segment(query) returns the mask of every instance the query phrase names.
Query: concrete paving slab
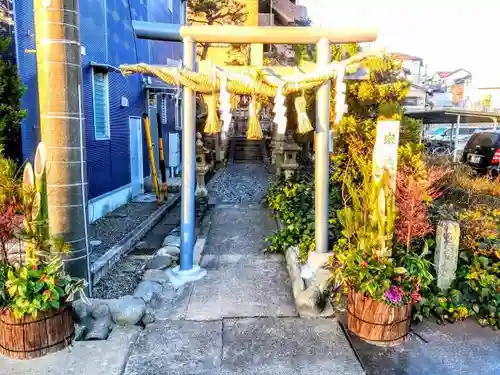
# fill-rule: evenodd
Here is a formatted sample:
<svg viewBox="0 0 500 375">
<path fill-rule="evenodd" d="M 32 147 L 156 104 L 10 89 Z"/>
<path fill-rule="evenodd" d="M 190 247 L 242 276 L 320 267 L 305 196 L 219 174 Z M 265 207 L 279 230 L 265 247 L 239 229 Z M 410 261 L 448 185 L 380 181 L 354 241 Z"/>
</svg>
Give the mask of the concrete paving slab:
<svg viewBox="0 0 500 375">
<path fill-rule="evenodd" d="M 221 365 L 222 341 L 222 321 L 200 322 L 181 320 L 183 321 L 168 321 L 158 322 L 147 326 L 134 346 L 123 375 L 172 375 L 197 374 L 204 371 L 214 375 Z"/>
<path fill-rule="evenodd" d="M 241 256 L 237 262 L 238 257 L 225 255 L 214 260 L 216 269 L 212 269 L 205 278 L 194 284 L 194 288 L 185 319 L 196 320 L 211 320 L 234 317 L 249 317 L 266 316 L 270 317 L 287 316 L 298 316 L 293 299 L 291 283 L 283 261 L 269 259 L 265 257 Z M 204 263 L 202 259 L 202 267 Z"/>
<path fill-rule="evenodd" d="M 428 321 L 412 327 L 427 343 L 415 335 L 411 336 L 404 344 L 391 348 L 382 348 L 367 344 L 353 335 L 350 335 L 353 344 L 368 374 L 373 375 L 413 374 L 417 375 L 466 375 L 471 374 L 494 375 L 500 374 L 500 334 L 487 327 L 481 327 L 472 319 L 463 322 L 445 325 L 441 325 Z"/>
<path fill-rule="evenodd" d="M 360 375 L 364 373 L 337 321 L 333 319 L 320 319 L 310 320 L 295 318 L 252 318 L 244 319 L 224 320 L 223 337 L 223 356 L 222 363 L 224 370 L 234 373 L 270 375 L 288 374 L 305 375 L 334 375 Z"/>
<path fill-rule="evenodd" d="M 124 375 L 289 375 L 362 375 L 363 371 L 343 334 L 335 320 L 306 320 L 290 318 L 253 318 L 205 322 L 185 321 L 172 321 L 152 324 L 147 327 L 134 347 L 125 371 Z"/>
<path fill-rule="evenodd" d="M 193 284 L 186 284 L 177 289 L 173 288 L 172 284 L 167 284 L 164 288 L 162 293 L 159 297 L 152 301 L 151 307 L 155 310 L 155 314 L 156 320 L 176 320 L 185 319 L 189 301 L 193 288 Z"/>
<path fill-rule="evenodd" d="M 65 350 L 37 359 L 26 361 L 13 360 L 0 356 L 0 373 L 7 375 L 121 375 L 126 363 L 131 347 L 140 335 L 141 327 L 122 327 L 116 326 L 107 341 L 85 341 L 75 342 L 71 350 Z"/>
<path fill-rule="evenodd" d="M 276 224 L 267 210 L 262 209 L 244 208 L 216 208 L 212 215 L 212 225 L 206 245 L 204 250 L 204 254 L 261 254 L 266 247 L 264 239 L 276 229 Z"/>
</svg>

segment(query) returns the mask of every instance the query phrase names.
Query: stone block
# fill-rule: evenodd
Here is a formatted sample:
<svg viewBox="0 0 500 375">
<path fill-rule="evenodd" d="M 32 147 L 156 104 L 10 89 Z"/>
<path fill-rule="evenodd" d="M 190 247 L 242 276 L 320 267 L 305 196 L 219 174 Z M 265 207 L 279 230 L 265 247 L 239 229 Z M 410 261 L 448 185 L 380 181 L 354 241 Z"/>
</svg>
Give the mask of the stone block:
<svg viewBox="0 0 500 375">
<path fill-rule="evenodd" d="M 112 317 L 114 322 L 120 325 L 134 325 L 141 321 L 146 311 L 146 306 L 144 300 L 139 298 L 135 298 L 129 295 L 121 298 L 117 300 L 110 306 Z"/>
<path fill-rule="evenodd" d="M 145 303 L 149 303 L 152 299 L 157 297 L 162 294 L 163 289 L 162 285 L 156 282 L 148 280 L 144 280 L 139 283 L 133 295 L 136 299 L 142 299 Z"/>
<path fill-rule="evenodd" d="M 310 252 L 308 256 L 308 259 L 307 263 L 312 272 L 314 273 L 319 269 L 323 268 L 327 268 L 330 264 L 333 257 L 333 252 L 327 253 Z"/>
<path fill-rule="evenodd" d="M 162 246 L 174 246 L 180 248 L 181 244 L 180 237 L 178 236 L 172 235 L 168 235 L 164 240 Z"/>
<path fill-rule="evenodd" d="M 112 328 L 113 323 L 109 315 L 102 318 L 95 320 L 89 330 L 85 337 L 85 341 L 94 340 L 107 340 Z"/>
<path fill-rule="evenodd" d="M 333 275 L 331 271 L 326 269 L 318 269 L 314 275 L 313 277 L 312 284 L 313 285 L 318 289 L 319 289 L 321 293 L 325 293 L 325 292 L 330 284 L 332 279 Z"/>
<path fill-rule="evenodd" d="M 86 318 L 89 315 L 90 305 L 86 304 L 80 299 L 75 301 L 74 301 L 72 305 L 73 307 L 73 315 L 76 322 L 80 322 Z"/>
<path fill-rule="evenodd" d="M 142 278 L 142 280 L 147 281 L 152 281 L 159 284 L 165 284 L 168 282 L 168 278 L 167 274 L 163 271 L 158 269 L 148 269 L 144 274 Z"/>
<path fill-rule="evenodd" d="M 179 257 L 180 253 L 180 248 L 176 246 L 163 246 L 163 247 L 159 249 L 156 253 L 157 256 L 168 256 Z"/>
<path fill-rule="evenodd" d="M 455 278 L 456 271 L 458 264 L 460 233 L 460 227 L 458 222 L 452 221 L 439 221 L 436 232 L 436 246 L 434 260 L 434 265 L 436 270 L 437 280 L 437 285 L 441 290 L 445 290 L 449 288 Z"/>
<path fill-rule="evenodd" d="M 172 256 L 167 254 L 168 255 L 156 256 L 149 260 L 146 264 L 146 269 L 149 270 L 164 270 L 172 266 L 176 262 L 176 258 Z"/>
<path fill-rule="evenodd" d="M 109 319 L 110 315 L 110 309 L 107 303 L 101 303 L 94 306 L 92 312 L 92 317 L 97 320 L 107 318 Z"/>
<path fill-rule="evenodd" d="M 316 287 L 312 287 L 303 291 L 297 295 L 295 301 L 298 312 L 301 317 L 312 317 L 317 316 L 321 313 L 323 305 L 321 307 L 322 299 L 322 293 Z"/>
</svg>

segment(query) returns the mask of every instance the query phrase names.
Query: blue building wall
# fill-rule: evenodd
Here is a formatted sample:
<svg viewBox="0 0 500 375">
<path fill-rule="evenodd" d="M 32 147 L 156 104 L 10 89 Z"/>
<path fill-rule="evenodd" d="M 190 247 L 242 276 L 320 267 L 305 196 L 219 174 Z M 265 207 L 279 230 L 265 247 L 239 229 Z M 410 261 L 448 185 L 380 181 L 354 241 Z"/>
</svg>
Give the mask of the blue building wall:
<svg viewBox="0 0 500 375">
<path fill-rule="evenodd" d="M 166 59 L 180 59 L 182 49 L 180 43 L 163 43 L 138 40 L 133 33 L 131 20 L 152 20 L 160 22 L 179 22 L 181 5 L 179 0 L 174 0 L 174 12 L 169 12 L 167 0 L 80 0 L 80 17 L 81 43 L 85 51 L 82 60 L 83 83 L 87 154 L 87 165 L 90 199 L 130 184 L 129 125 L 129 116 L 141 117 L 147 110 L 147 99 L 142 84 L 142 76 L 134 75 L 126 78 L 112 69 L 108 72 L 110 115 L 110 140 L 95 140 L 94 128 L 92 82 L 93 69 L 90 62 L 116 67 L 120 65 L 141 62 L 157 64 L 166 63 Z M 36 55 L 23 52 L 35 48 L 33 17 L 33 1 L 15 0 L 16 32 L 19 71 L 22 79 L 27 88 L 22 104 L 29 112 L 22 125 L 23 156 L 28 159 L 32 159 L 39 139 L 38 114 L 38 99 L 36 77 Z M 150 172 L 146 144 L 143 138 L 144 175 L 148 176 Z M 129 107 L 121 107 L 121 97 L 128 98 Z"/>
</svg>

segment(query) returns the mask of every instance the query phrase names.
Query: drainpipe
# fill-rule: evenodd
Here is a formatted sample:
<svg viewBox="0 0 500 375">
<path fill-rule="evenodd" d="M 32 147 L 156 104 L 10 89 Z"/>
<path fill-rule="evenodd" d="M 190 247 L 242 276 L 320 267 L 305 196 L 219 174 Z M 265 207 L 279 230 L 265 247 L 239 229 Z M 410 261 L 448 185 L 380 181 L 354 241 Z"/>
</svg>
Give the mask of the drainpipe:
<svg viewBox="0 0 500 375">
<path fill-rule="evenodd" d="M 34 10 L 36 37 L 36 49 L 40 128 L 41 139 L 47 149 L 47 173 L 48 213 L 51 236 L 62 237 L 71 247 L 71 254 L 65 261 L 66 268 L 71 276 L 85 279 L 91 286 L 88 252 L 87 213 L 87 176 L 85 148 L 85 133 L 83 111 L 81 52 L 79 26 L 79 0 L 34 0 Z"/>
</svg>

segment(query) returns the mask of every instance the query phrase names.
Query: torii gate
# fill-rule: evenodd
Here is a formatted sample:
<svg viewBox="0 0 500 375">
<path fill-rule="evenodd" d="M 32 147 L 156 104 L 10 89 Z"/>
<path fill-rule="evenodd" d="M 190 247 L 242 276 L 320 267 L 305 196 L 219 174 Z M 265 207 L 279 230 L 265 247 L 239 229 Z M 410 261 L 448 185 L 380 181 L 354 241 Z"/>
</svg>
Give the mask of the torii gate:
<svg viewBox="0 0 500 375">
<path fill-rule="evenodd" d="M 196 70 L 196 42 L 209 43 L 249 44 L 253 46 L 265 44 L 317 44 L 317 67 L 327 66 L 331 61 L 330 43 L 349 43 L 372 42 L 377 38 L 377 30 L 373 28 L 338 28 L 330 29 L 311 27 L 282 27 L 224 26 L 189 26 L 138 21 L 133 21 L 133 28 L 138 38 L 162 41 L 172 41 L 183 42 L 183 55 L 184 67 L 191 70 Z M 196 110 L 195 91 L 185 86 L 183 94 L 183 109 L 184 121 L 182 131 L 182 176 L 181 243 L 180 266 L 169 275 L 176 278 L 180 283 L 197 280 L 204 276 L 206 272 L 193 264 L 195 239 L 195 196 Z M 317 89 L 317 97 L 315 151 L 315 234 L 316 252 L 328 252 L 329 192 L 329 141 L 331 84 L 329 79 Z M 344 112 L 344 100 L 337 102 L 337 122 Z M 345 95 L 343 88 L 343 79 L 337 79 L 337 95 Z M 280 67 L 273 70 L 279 71 Z"/>
</svg>

